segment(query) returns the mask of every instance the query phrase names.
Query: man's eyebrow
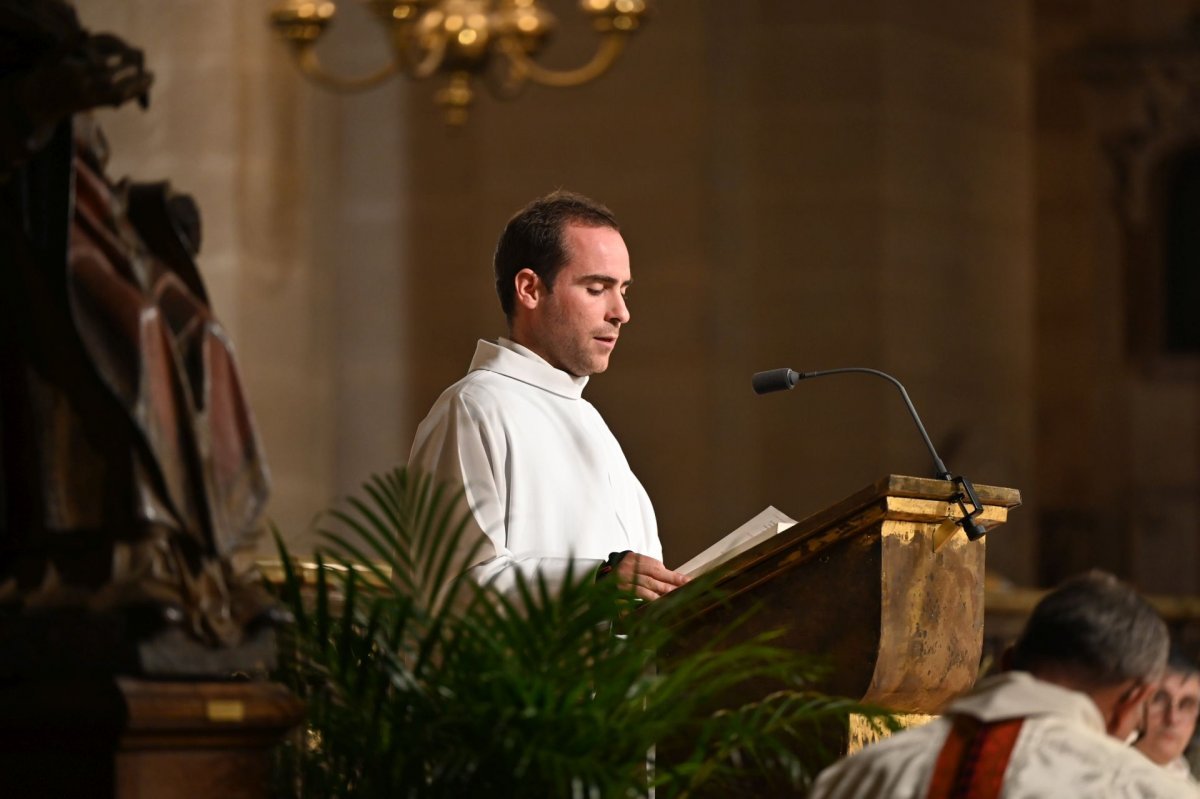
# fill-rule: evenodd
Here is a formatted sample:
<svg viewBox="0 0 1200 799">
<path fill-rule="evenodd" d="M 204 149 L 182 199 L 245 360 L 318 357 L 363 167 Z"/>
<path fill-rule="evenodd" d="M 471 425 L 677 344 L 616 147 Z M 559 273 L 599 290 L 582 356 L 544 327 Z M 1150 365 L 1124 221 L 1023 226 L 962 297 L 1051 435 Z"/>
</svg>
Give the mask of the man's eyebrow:
<svg viewBox="0 0 1200 799">
<path fill-rule="evenodd" d="M 632 278 L 626 280 L 622 282 L 611 276 L 599 274 L 581 276 L 578 280 L 579 283 L 584 283 L 599 282 L 608 285 L 615 285 L 619 283 L 624 287 L 628 287 L 633 283 Z"/>
</svg>

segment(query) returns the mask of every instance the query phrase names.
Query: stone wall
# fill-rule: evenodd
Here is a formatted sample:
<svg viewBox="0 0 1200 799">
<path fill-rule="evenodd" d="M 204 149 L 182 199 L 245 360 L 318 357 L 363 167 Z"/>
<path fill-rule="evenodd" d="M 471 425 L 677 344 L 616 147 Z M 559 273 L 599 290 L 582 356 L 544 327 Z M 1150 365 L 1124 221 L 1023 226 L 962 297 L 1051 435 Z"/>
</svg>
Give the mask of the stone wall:
<svg viewBox="0 0 1200 799">
<path fill-rule="evenodd" d="M 83 0 L 81 16 L 145 46 L 152 68 L 165 77 L 149 114 L 126 110 L 106 119 L 120 171 L 170 179 L 199 197 L 208 228 L 202 260 L 219 312 L 233 332 L 276 478 L 272 514 L 301 546 L 309 516 L 370 471 L 403 460 L 415 424 L 440 390 L 465 370 L 476 339 L 504 332 L 489 276 L 493 241 L 510 213 L 530 198 L 563 185 L 607 202 L 621 218 L 633 258 L 632 323 L 609 369 L 588 388 L 656 502 L 668 563 L 678 562 L 771 502 L 797 517 L 828 505 L 887 472 L 928 475 L 930 462 L 892 387 L 853 375 L 804 385 L 791 394 L 757 398 L 748 389 L 752 371 L 779 366 L 807 369 L 854 365 L 886 369 L 905 381 L 948 465 L 980 482 L 1021 487 L 1029 502 L 991 543 L 991 564 L 1024 581 L 1035 574 L 1034 341 L 1032 32 L 1029 5 L 1011 2 L 880 4 L 768 1 L 725 4 L 664 0 L 609 76 L 572 91 L 530 88 L 511 104 L 482 99 L 463 130 L 447 131 L 426 87 L 398 82 L 359 96 L 337 98 L 301 82 L 263 22 L 266 3 Z M 348 14 L 328 55 L 348 70 L 372 58 L 370 25 Z M 559 3 L 564 35 L 547 58 L 562 65 L 591 46 L 591 33 L 574 25 L 574 3 Z"/>
<path fill-rule="evenodd" d="M 1154 236 L 1153 151 L 1200 140 L 1200 111 L 1160 104 L 1159 88 L 1187 96 L 1186 84 L 1160 86 L 1146 77 L 1165 56 L 1191 63 L 1191 92 L 1200 78 L 1200 44 L 1190 35 L 1192 3 L 1161 0 L 1153 3 L 1109 2 L 1037 3 L 1037 327 L 1037 483 L 1040 488 L 1043 544 L 1038 577 L 1047 584 L 1086 567 L 1100 566 L 1132 578 L 1142 589 L 1160 593 L 1194 593 L 1200 585 L 1200 358 L 1167 356 L 1142 340 L 1156 325 L 1158 253 L 1144 241 Z M 1151 200 L 1145 204 L 1133 196 L 1144 190 Z"/>
</svg>

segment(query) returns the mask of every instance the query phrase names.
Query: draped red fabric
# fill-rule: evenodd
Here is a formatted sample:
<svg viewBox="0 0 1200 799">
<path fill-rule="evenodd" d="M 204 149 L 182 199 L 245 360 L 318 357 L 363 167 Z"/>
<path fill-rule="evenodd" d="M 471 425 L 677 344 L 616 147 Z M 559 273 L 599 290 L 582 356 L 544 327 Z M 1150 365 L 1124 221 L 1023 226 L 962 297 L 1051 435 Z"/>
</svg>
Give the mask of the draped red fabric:
<svg viewBox="0 0 1200 799">
<path fill-rule="evenodd" d="M 957 716 L 936 762 L 927 799 L 997 799 L 1002 789 L 1006 770 L 1024 719 L 1020 718 L 989 723 L 967 716 Z"/>
</svg>

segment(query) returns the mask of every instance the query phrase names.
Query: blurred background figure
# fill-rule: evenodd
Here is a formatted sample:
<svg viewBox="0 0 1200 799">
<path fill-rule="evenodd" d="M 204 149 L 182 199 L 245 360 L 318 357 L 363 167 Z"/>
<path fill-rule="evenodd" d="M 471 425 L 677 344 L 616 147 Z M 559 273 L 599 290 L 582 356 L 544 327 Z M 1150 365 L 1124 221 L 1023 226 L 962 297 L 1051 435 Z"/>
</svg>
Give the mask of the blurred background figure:
<svg viewBox="0 0 1200 799">
<path fill-rule="evenodd" d="M 1063 583 L 1038 603 L 1015 646 L 1005 658 L 1006 672 L 981 680 L 971 692 L 951 703 L 941 717 L 872 745 L 821 773 L 809 799 L 939 798 L 957 796 L 984 797 L 1158 797 L 1174 799 L 1200 795 L 1200 790 L 1167 774 L 1125 744 L 1141 720 L 1148 700 L 1155 696 L 1168 659 L 1169 640 L 1166 625 L 1151 606 L 1131 588 L 1106 573 L 1095 571 Z"/>
<path fill-rule="evenodd" d="M 1146 706 L 1144 730 L 1134 746 L 1152 761 L 1166 768 L 1169 772 L 1192 782 L 1196 782 L 1184 753 L 1191 743 L 1200 709 L 1200 669 L 1194 661 L 1175 649 L 1169 659 L 1166 673 Z"/>
</svg>

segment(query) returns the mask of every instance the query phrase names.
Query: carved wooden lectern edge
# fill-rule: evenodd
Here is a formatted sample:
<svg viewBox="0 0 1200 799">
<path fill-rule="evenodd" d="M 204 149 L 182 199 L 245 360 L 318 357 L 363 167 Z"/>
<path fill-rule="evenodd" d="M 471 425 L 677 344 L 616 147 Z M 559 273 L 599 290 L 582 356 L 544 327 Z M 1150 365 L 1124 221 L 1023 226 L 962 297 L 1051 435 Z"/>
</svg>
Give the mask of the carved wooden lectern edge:
<svg viewBox="0 0 1200 799">
<path fill-rule="evenodd" d="M 705 592 L 688 585 L 664 599 L 686 608 L 677 624 L 683 651 L 691 640 L 704 640 L 754 615 L 733 637 L 744 637 L 777 629 L 776 644 L 829 661 L 833 671 L 815 688 L 902 712 L 930 713 L 975 682 L 982 648 L 985 540 L 971 541 L 952 523 L 960 514 L 953 482 L 890 475 L 869 485 L 733 559 L 712 576 L 717 591 Z M 1005 523 L 1009 510 L 1020 505 L 1020 492 L 1009 488 L 977 486 L 982 512 L 975 520 L 985 531 Z M 777 687 L 768 682 L 740 687 L 739 701 L 756 700 Z"/>
<path fill-rule="evenodd" d="M 955 493 L 955 485 L 949 481 L 889 474 L 842 500 L 799 521 L 792 527 L 733 559 L 723 566 L 716 583 L 723 601 L 728 601 L 812 558 L 829 546 L 853 536 L 869 525 L 886 520 L 936 522 L 962 515 L 951 501 Z M 1008 510 L 1021 506 L 1020 493 L 1017 489 L 978 484 L 975 488 L 984 512 L 979 520 L 986 530 L 1005 522 Z M 694 608 L 697 616 L 713 606 L 709 604 Z M 899 500 L 919 500 L 913 504 Z"/>
</svg>

